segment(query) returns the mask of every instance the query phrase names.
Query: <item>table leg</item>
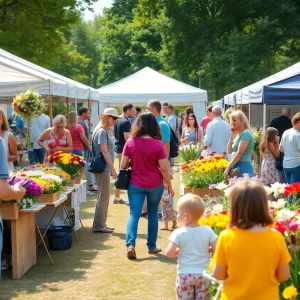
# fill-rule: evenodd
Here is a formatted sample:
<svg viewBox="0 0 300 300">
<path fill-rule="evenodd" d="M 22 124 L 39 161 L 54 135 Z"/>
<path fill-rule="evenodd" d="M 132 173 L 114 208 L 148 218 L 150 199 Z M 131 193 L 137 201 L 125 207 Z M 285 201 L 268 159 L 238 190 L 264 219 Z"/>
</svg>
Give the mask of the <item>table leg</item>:
<svg viewBox="0 0 300 300">
<path fill-rule="evenodd" d="M 52 265 L 54 264 L 50 254 L 47 247 L 43 237 L 39 229 L 39 227 L 38 227 L 36 222 L 35 221 L 35 225 L 38 231 L 39 235 L 41 239 L 41 243 L 42 242 L 44 246 L 48 256 L 50 260 Z"/>
<path fill-rule="evenodd" d="M 63 201 L 62 205 L 66 214 L 70 224 L 72 224 L 71 220 L 69 216 L 69 214 Z M 73 227 L 73 233 L 75 237 L 75 238 L 77 242 L 78 240 L 75 230 L 74 225 Z"/>
<path fill-rule="evenodd" d="M 81 218 L 79 216 L 79 218 L 82 228 L 84 228 Z"/>
<path fill-rule="evenodd" d="M 55 211 L 50 221 L 49 222 L 43 235 L 42 234 L 43 240 L 45 236 L 52 222 L 52 221 L 56 215 L 59 208 L 62 204 L 59 204 L 61 205 L 57 206 Z M 37 244 L 37 248 L 39 246 L 42 241 L 38 241 L 40 242 Z"/>
</svg>

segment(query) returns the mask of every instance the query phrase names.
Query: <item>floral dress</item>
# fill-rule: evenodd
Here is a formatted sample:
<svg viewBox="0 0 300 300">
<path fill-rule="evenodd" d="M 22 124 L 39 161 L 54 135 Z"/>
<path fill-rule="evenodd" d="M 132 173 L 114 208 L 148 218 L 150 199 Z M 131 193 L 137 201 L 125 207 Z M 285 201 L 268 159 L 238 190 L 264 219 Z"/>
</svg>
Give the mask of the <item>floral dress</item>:
<svg viewBox="0 0 300 300">
<path fill-rule="evenodd" d="M 263 184 L 268 185 L 275 183 L 275 182 L 279 182 L 279 175 L 277 170 L 276 167 L 275 159 L 271 152 L 267 148 L 264 154 L 262 163 L 261 168 L 261 174 L 260 178 Z"/>
<path fill-rule="evenodd" d="M 52 152 L 54 148 L 59 147 L 67 147 L 67 141 L 66 132 L 63 133 L 58 136 L 55 134 L 53 129 L 50 129 L 49 136 L 47 140 L 48 144 L 48 146 Z"/>
</svg>

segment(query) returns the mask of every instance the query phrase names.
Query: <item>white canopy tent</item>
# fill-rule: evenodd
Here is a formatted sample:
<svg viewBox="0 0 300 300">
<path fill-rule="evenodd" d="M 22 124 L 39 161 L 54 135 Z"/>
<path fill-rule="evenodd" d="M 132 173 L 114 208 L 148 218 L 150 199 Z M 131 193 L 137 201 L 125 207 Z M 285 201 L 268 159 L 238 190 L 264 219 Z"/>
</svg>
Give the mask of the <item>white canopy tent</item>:
<svg viewBox="0 0 300 300">
<path fill-rule="evenodd" d="M 99 89 L 100 99 L 100 112 L 102 112 L 106 106 L 118 106 L 128 102 L 132 103 L 136 105 L 141 105 L 145 106 L 148 100 L 156 99 L 162 102 L 167 102 L 173 105 L 192 105 L 195 114 L 198 118 L 202 118 L 205 114 L 207 98 L 207 91 L 194 87 L 171 78 L 156 71 L 148 67 L 145 67 L 139 71 L 125 78 Z"/>
</svg>

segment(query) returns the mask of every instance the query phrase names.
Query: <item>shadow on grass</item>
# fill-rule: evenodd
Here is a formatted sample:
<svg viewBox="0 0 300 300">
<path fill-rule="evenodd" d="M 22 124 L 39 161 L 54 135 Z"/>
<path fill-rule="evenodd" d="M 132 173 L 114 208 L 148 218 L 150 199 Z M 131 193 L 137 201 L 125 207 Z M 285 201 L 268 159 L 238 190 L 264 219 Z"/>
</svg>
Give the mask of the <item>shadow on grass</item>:
<svg viewBox="0 0 300 300">
<path fill-rule="evenodd" d="M 76 280 L 84 280 L 84 277 L 87 270 L 91 268 L 92 263 L 98 254 L 103 252 L 110 251 L 113 247 L 107 245 L 108 241 L 111 236 L 110 234 L 105 234 L 93 233 L 91 228 L 83 228 L 79 231 L 77 231 L 78 239 L 78 243 L 73 236 L 72 248 L 70 250 L 58 251 L 49 251 L 55 265 L 52 266 L 44 248 L 38 248 L 37 253 L 37 264 L 34 266 L 24 275 L 18 281 L 12 280 L 11 270 L 8 270 L 2 273 L 2 280 L 0 283 L 0 299 L 10 299 L 20 293 L 25 295 L 34 294 L 38 294 L 47 291 L 59 291 L 63 289 L 63 284 L 59 288 L 51 286 L 54 284 Z"/>
<path fill-rule="evenodd" d="M 157 254 L 152 256 L 139 259 L 137 254 L 137 259 L 132 260 L 133 262 L 140 263 L 146 261 L 157 261 L 157 260 L 161 262 L 169 265 L 171 264 L 175 265 L 177 264 L 177 260 L 175 259 L 171 259 L 169 258 L 161 252 Z"/>
</svg>

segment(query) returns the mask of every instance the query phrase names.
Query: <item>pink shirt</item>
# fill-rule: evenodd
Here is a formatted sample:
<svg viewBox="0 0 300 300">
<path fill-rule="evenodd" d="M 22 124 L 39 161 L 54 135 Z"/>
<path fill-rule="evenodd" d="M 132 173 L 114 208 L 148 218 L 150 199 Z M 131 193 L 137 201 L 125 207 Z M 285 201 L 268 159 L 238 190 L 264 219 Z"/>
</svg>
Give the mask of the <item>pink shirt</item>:
<svg viewBox="0 0 300 300">
<path fill-rule="evenodd" d="M 80 137 L 80 133 L 84 133 L 84 129 L 82 125 L 78 124 L 77 123 L 75 127 L 70 127 L 68 128 L 71 134 L 72 138 L 73 146 L 73 150 L 84 151 L 84 149 L 82 141 Z"/>
<path fill-rule="evenodd" d="M 166 155 L 163 142 L 154 138 L 148 138 L 136 137 L 134 138 L 129 138 L 126 143 L 123 150 L 123 155 L 128 156 L 131 162 L 132 173 L 131 174 L 130 183 L 136 186 L 144 188 L 155 188 L 159 186 L 163 183 L 163 178 L 160 171 L 158 161 L 162 159 L 166 159 Z"/>
<path fill-rule="evenodd" d="M 200 126 L 204 129 L 202 130 L 206 131 L 207 125 L 213 120 L 209 119 L 211 118 L 205 117 L 201 120 Z"/>
</svg>

